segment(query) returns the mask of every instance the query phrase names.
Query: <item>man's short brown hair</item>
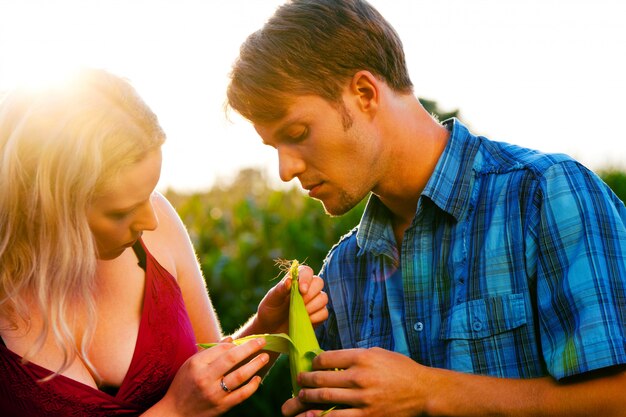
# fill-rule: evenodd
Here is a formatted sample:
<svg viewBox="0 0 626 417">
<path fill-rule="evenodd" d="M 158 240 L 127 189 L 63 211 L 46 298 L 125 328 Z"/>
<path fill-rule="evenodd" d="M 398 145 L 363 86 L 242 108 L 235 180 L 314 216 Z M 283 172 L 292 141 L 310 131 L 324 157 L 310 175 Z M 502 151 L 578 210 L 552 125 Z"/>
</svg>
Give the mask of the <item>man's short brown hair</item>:
<svg viewBox="0 0 626 417">
<path fill-rule="evenodd" d="M 240 48 L 240 54 L 233 67 L 227 92 L 228 105 L 246 118 L 254 122 L 276 121 L 285 115 L 288 97 L 294 95 L 317 95 L 341 106 L 341 90 L 357 71 L 367 70 L 397 92 L 410 93 L 413 89 L 408 73 L 402 44 L 396 32 L 377 10 L 364 0 L 293 0 L 281 6 L 262 28 L 250 35 Z"/>
</svg>

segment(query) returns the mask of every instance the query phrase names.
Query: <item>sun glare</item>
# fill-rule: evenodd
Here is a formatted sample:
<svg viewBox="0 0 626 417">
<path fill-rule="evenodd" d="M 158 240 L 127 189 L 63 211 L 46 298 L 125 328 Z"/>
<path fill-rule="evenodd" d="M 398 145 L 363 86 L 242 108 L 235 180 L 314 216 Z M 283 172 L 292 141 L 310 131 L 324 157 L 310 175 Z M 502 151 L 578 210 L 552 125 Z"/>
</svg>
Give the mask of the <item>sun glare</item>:
<svg viewBox="0 0 626 417">
<path fill-rule="evenodd" d="M 3 73 L 3 84 L 1 87 L 5 89 L 12 88 L 17 86 L 30 89 L 40 89 L 48 87 L 52 85 L 57 85 L 61 83 L 78 69 L 71 65 L 56 65 L 40 69 L 34 68 L 28 64 L 25 68 L 15 68 L 13 73 Z"/>
<path fill-rule="evenodd" d="M 626 38 L 622 16 L 626 10 L 625 0 L 575 0 L 563 9 L 561 0 L 529 0 L 522 2 L 490 0 L 468 2 L 449 0 L 434 2 L 410 0 L 370 0 L 397 29 L 403 39 L 416 94 L 438 101 L 444 109 L 457 109 L 477 133 L 546 151 L 570 153 L 592 168 L 610 165 L 626 166 L 626 141 L 616 139 L 615 126 L 602 120 L 619 120 L 624 108 L 626 62 L 615 51 L 624 50 Z M 285 0 L 233 0 L 226 2 L 199 0 L 0 0 L 0 92 L 16 85 L 44 85 L 79 67 L 102 68 L 129 79 L 158 116 L 168 136 L 161 186 L 193 190 L 206 187 L 221 178 L 232 178 L 240 168 L 261 167 L 275 174 L 276 155 L 262 144 L 252 126 L 237 116 L 229 124 L 223 114 L 227 77 L 241 44 Z M 439 44 L 455 45 L 455 54 L 449 54 Z M 425 57 L 437 65 L 423 65 Z M 438 42 L 431 42 L 432 35 L 439 36 Z M 468 63 L 459 72 L 459 62 Z"/>
<path fill-rule="evenodd" d="M 75 1 L 63 1 L 49 3 L 25 1 L 23 2 L 11 2 L 3 5 L 14 18 L 3 20 L 0 30 L 1 63 L 0 68 L 0 89 L 6 89 L 17 85 L 35 88 L 57 82 L 76 69 L 87 64 L 84 60 L 86 52 L 90 50 L 88 36 L 76 26 L 76 19 L 70 11 L 73 6 L 79 6 Z"/>
</svg>

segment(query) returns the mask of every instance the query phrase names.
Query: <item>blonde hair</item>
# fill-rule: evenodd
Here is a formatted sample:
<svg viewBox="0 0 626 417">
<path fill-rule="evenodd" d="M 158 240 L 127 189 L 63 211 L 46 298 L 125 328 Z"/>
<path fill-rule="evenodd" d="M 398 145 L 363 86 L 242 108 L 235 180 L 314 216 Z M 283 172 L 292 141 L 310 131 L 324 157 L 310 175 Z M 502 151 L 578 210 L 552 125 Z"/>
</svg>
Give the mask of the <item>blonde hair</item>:
<svg viewBox="0 0 626 417">
<path fill-rule="evenodd" d="M 28 360 L 38 353 L 50 334 L 65 357 L 57 372 L 62 372 L 79 356 L 93 370 L 86 354 L 95 326 L 95 305 L 93 292 L 96 273 L 97 249 L 88 224 L 86 210 L 91 201 L 111 185 L 119 171 L 139 161 L 149 152 L 161 146 L 166 138 L 156 117 L 126 80 L 102 70 L 86 69 L 78 72 L 62 83 L 36 90 L 17 88 L 4 96 L 0 105 L 0 315 L 15 327 L 19 320 L 28 323 L 32 308 L 44 321 L 36 342 L 23 357 Z M 83 333 L 78 335 L 77 324 L 82 317 L 88 318 Z"/>
</svg>

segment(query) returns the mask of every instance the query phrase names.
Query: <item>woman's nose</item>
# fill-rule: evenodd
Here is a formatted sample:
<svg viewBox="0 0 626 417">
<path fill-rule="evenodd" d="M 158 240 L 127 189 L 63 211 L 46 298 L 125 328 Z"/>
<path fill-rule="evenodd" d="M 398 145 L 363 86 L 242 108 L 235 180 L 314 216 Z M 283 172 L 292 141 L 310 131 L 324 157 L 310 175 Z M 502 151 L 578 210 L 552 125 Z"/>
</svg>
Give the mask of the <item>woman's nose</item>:
<svg viewBox="0 0 626 417">
<path fill-rule="evenodd" d="M 134 221 L 133 228 L 137 231 L 143 231 L 147 230 L 150 231 L 155 230 L 158 226 L 158 218 L 154 206 L 151 201 L 149 201 L 141 207 L 135 222 Z"/>
</svg>

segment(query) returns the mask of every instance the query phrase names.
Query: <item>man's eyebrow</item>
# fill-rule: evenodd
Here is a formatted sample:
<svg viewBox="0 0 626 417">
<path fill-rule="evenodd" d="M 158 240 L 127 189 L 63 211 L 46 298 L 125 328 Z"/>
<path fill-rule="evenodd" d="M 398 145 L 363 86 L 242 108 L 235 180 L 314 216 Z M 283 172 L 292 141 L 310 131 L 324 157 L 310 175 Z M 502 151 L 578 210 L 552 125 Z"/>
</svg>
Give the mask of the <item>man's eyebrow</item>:
<svg viewBox="0 0 626 417">
<path fill-rule="evenodd" d="M 279 140 L 287 135 L 286 131 L 293 125 L 299 122 L 300 118 L 295 116 L 281 122 L 280 128 L 279 126 L 272 136 L 269 141 L 263 139 L 262 141 L 264 145 L 273 146 L 273 141 Z"/>
<path fill-rule="evenodd" d="M 281 137 L 287 134 L 286 133 L 286 132 L 290 127 L 298 122 L 298 119 L 294 117 L 283 122 L 281 127 L 276 130 L 276 132 L 275 136 L 277 137 Z"/>
</svg>

